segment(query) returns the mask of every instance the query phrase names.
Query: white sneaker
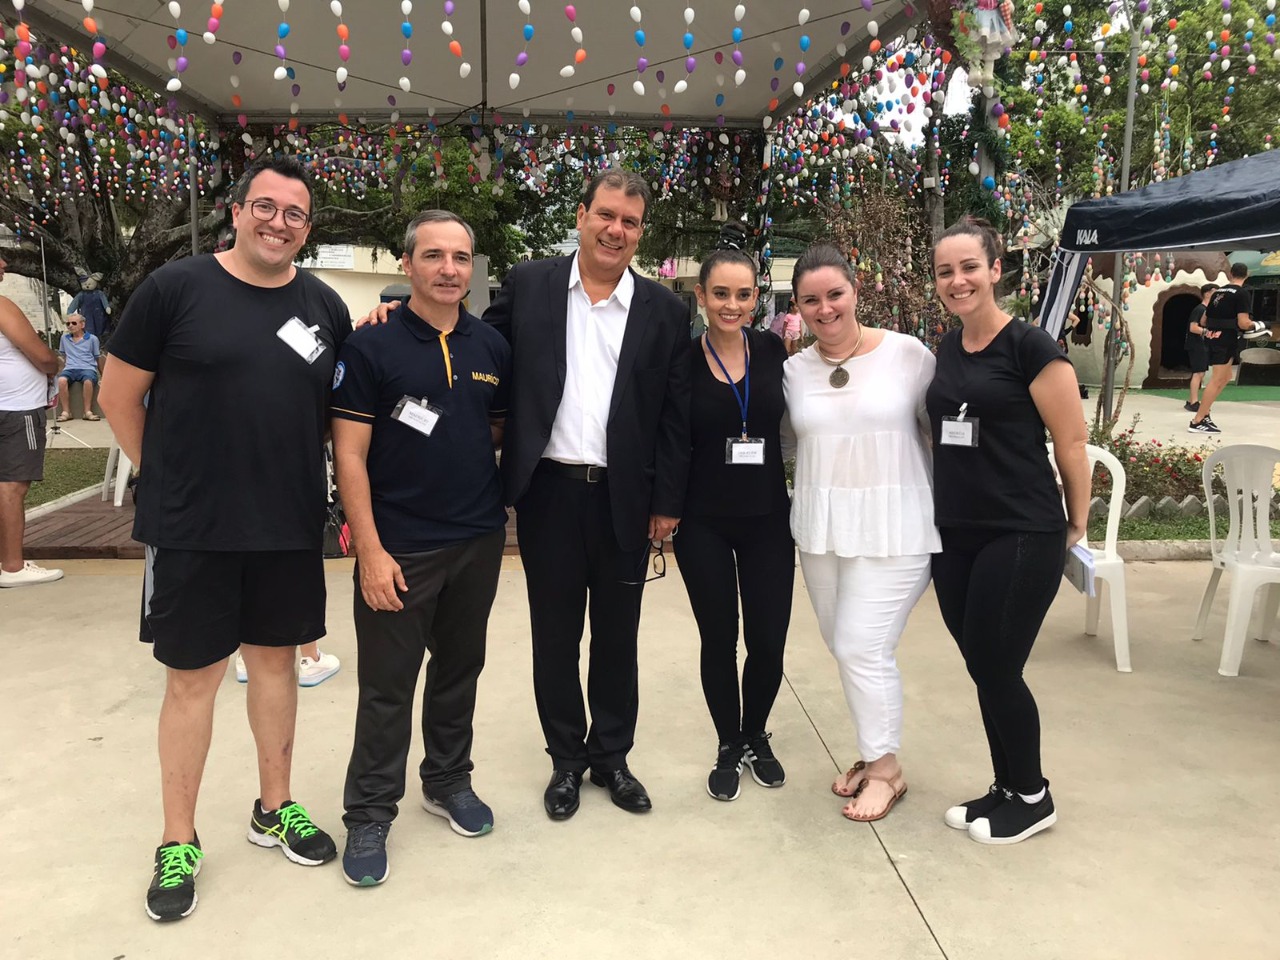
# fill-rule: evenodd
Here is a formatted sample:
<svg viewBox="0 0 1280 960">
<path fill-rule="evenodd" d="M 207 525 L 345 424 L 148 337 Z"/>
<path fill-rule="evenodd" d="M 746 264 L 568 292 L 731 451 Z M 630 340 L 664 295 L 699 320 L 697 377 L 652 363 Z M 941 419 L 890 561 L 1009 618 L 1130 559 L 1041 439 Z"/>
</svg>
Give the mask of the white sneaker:
<svg viewBox="0 0 1280 960">
<path fill-rule="evenodd" d="M 60 569 L 49 569 L 43 568 L 29 561 L 25 561 L 22 569 L 18 571 L 0 571 L 0 588 L 18 587 L 55 581 L 63 578 L 64 572 Z"/>
<path fill-rule="evenodd" d="M 247 670 L 242 655 L 237 653 L 235 660 L 235 664 L 236 678 L 239 683 L 248 683 L 248 677 Z"/>
<path fill-rule="evenodd" d="M 313 660 L 307 657 L 302 657 L 299 664 L 298 679 L 299 687 L 313 687 L 323 682 L 339 672 L 341 666 L 339 658 L 334 655 L 321 652 L 318 659 Z"/>
</svg>

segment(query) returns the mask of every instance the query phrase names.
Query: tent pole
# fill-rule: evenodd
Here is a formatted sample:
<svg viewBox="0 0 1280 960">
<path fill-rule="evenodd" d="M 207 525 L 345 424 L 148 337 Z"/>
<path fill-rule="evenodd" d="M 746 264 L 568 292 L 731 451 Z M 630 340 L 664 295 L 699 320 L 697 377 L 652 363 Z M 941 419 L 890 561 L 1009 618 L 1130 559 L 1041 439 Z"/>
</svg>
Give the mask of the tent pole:
<svg viewBox="0 0 1280 960">
<path fill-rule="evenodd" d="M 1124 283 L 1123 268 L 1123 253 L 1117 253 L 1115 257 L 1112 301 L 1114 314 L 1104 340 L 1104 365 L 1102 391 L 1103 419 L 1108 422 L 1112 419 L 1116 368 L 1117 364 L 1117 324 L 1122 317 L 1122 300 Z M 1134 8 L 1125 0 L 1126 17 L 1129 22 L 1130 48 L 1126 117 L 1120 179 L 1116 193 L 1125 192 L 1129 187 L 1129 177 L 1133 135 L 1141 23 L 1133 18 Z"/>
<path fill-rule="evenodd" d="M 196 156 L 196 132 L 193 119 L 189 117 L 187 126 L 188 170 L 190 205 L 191 249 L 192 257 L 199 254 L 199 221 L 198 204 L 199 196 L 197 179 L 198 175 Z"/>
</svg>

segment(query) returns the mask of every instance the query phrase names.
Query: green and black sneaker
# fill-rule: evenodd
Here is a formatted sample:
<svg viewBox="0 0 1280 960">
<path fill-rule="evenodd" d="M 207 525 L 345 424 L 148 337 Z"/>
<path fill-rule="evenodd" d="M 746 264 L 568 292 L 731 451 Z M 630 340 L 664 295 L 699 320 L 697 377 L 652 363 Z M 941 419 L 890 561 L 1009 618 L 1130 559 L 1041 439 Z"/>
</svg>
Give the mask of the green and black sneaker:
<svg viewBox="0 0 1280 960">
<path fill-rule="evenodd" d="M 247 838 L 250 842 L 263 847 L 279 846 L 288 859 L 301 865 L 318 866 L 336 858 L 336 844 L 329 835 L 314 824 L 303 806 L 288 800 L 280 809 L 270 812 L 264 811 L 259 798 L 255 803 Z"/>
<path fill-rule="evenodd" d="M 188 916 L 195 910 L 198 900 L 195 885 L 195 877 L 199 872 L 202 853 L 197 836 L 191 843 L 181 844 L 175 841 L 164 844 L 156 849 L 154 874 L 146 897 L 146 912 L 151 919 L 162 922 L 177 920 Z"/>
</svg>

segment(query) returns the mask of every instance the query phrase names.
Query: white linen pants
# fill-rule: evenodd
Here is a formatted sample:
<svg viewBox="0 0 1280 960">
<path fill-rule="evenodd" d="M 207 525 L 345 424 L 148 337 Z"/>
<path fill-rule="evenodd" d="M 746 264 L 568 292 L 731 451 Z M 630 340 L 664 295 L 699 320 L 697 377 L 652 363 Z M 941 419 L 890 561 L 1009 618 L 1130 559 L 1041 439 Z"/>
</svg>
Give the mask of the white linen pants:
<svg viewBox="0 0 1280 960">
<path fill-rule="evenodd" d="M 896 649 L 910 613 L 929 583 L 931 558 L 929 554 L 884 558 L 841 558 L 832 553 L 814 554 L 800 552 L 801 569 L 823 638 L 837 663 L 844 692 L 855 727 L 861 758 L 868 763 L 900 750 L 903 706 L 902 681 L 896 661 Z"/>
</svg>

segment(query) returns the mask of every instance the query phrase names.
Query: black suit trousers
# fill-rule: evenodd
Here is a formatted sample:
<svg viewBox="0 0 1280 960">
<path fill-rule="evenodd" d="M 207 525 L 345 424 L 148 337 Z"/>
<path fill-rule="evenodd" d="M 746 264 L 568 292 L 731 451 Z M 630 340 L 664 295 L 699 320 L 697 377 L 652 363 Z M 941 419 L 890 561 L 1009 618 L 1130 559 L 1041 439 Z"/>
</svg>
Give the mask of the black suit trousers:
<svg viewBox="0 0 1280 960">
<path fill-rule="evenodd" d="M 535 471 L 527 492 L 516 505 L 518 541 L 526 580 L 531 618 L 535 699 L 549 754 L 556 769 L 579 772 L 587 769 L 610 770 L 623 767 L 633 743 L 638 709 L 637 638 L 644 578 L 648 571 L 649 544 L 635 550 L 620 550 L 614 531 L 607 479 L 599 482 L 571 479 L 540 468 Z M 588 731 L 579 667 L 581 641 L 589 609 L 590 636 L 587 696 L 592 725 Z"/>
<path fill-rule="evenodd" d="M 422 783 L 437 800 L 470 785 L 473 719 L 478 679 L 485 662 L 488 617 L 496 594 L 506 531 L 497 531 L 423 554 L 395 555 L 409 590 L 400 595 L 405 607 L 399 611 L 374 611 L 365 603 L 360 587 L 358 564 L 355 572 L 354 619 L 357 639 L 359 694 L 354 741 L 344 792 L 345 824 L 394 821 L 405 789 L 406 762 L 411 743 L 415 691 L 425 653 L 431 653 L 426 670 L 421 721 L 425 752 L 419 771 Z"/>
</svg>

